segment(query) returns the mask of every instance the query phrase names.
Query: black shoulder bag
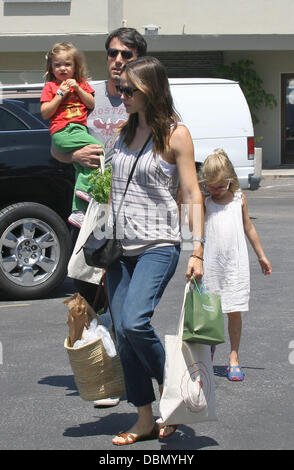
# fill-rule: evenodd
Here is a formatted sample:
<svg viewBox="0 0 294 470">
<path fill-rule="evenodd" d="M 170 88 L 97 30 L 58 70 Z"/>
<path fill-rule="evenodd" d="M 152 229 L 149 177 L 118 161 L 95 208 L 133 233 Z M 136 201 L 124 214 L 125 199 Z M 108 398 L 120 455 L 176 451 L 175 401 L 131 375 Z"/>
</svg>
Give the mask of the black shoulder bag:
<svg viewBox="0 0 294 470">
<path fill-rule="evenodd" d="M 134 173 L 135 168 L 139 158 L 141 156 L 151 137 L 151 134 L 144 144 L 133 165 L 129 176 L 125 190 L 120 202 L 113 227 L 113 238 L 104 237 L 100 239 L 96 238 L 93 230 L 83 246 L 83 250 L 86 264 L 93 267 L 106 268 L 123 255 L 123 248 L 120 240 L 116 238 L 116 221 L 119 215 L 129 184 Z"/>
</svg>

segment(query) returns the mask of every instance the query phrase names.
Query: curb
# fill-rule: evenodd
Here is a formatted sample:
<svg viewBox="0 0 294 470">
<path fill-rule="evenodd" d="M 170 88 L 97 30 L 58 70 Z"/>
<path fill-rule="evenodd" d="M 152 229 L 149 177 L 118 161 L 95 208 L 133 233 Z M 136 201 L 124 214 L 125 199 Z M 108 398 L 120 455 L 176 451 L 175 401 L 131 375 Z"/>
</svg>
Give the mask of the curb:
<svg viewBox="0 0 294 470">
<path fill-rule="evenodd" d="M 290 178 L 294 177 L 294 173 L 292 173 L 292 172 L 288 174 L 282 173 L 278 173 L 274 172 L 276 173 L 262 173 L 261 178 L 264 179 L 271 179 L 286 178 Z"/>
</svg>

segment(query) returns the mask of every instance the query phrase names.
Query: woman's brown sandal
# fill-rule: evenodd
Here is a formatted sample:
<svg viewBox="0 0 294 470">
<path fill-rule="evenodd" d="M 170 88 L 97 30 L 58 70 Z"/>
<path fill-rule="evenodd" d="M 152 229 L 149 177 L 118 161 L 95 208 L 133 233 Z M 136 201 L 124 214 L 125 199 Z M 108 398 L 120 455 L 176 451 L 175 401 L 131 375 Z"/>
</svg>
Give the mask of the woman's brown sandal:
<svg viewBox="0 0 294 470">
<path fill-rule="evenodd" d="M 142 435 L 138 435 L 128 432 L 119 432 L 116 437 L 120 437 L 124 440 L 120 442 L 116 442 L 112 441 L 113 445 L 121 446 L 133 444 L 140 441 L 144 441 L 156 439 L 159 437 L 159 430 L 158 425 L 155 424 L 152 430 L 149 434 Z"/>
</svg>

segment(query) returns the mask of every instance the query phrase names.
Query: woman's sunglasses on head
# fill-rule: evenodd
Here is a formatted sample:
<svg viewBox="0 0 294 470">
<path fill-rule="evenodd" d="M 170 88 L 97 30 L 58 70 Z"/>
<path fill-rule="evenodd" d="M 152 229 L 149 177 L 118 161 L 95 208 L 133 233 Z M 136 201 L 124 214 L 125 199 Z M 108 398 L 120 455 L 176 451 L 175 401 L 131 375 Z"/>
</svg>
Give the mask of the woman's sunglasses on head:
<svg viewBox="0 0 294 470">
<path fill-rule="evenodd" d="M 138 91 L 138 89 L 127 86 L 124 87 L 119 85 L 116 85 L 116 89 L 119 94 L 124 94 L 125 97 L 130 98 L 132 97 L 134 92 Z"/>
<path fill-rule="evenodd" d="M 209 191 L 224 191 L 228 190 L 231 182 L 231 181 L 229 178 L 227 185 L 215 186 L 207 184 L 205 184 L 205 189 L 207 189 Z"/>
<path fill-rule="evenodd" d="M 112 58 L 116 58 L 119 53 L 121 53 L 122 57 L 124 60 L 128 60 L 132 59 L 134 55 L 132 51 L 130 50 L 121 50 L 113 48 L 109 48 L 107 51 L 107 55 Z"/>
</svg>

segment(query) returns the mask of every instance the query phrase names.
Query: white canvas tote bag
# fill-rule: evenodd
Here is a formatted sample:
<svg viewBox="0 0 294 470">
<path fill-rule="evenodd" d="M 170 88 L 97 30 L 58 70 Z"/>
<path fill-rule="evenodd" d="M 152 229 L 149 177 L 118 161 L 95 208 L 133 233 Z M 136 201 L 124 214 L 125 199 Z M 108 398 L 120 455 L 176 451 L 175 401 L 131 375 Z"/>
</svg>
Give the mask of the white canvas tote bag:
<svg viewBox="0 0 294 470">
<path fill-rule="evenodd" d="M 217 421 L 215 398 L 215 386 L 212 363 L 211 359 L 210 346 L 201 344 L 182 341 L 183 328 L 185 309 L 185 303 L 186 295 L 190 286 L 190 282 L 187 282 L 185 289 L 182 309 L 178 327 L 178 331 L 176 335 L 165 335 L 165 342 L 166 360 L 165 364 L 163 393 L 159 404 L 160 418 L 156 421 L 160 424 L 172 425 L 181 424 L 191 424 L 209 421 Z"/>
</svg>

